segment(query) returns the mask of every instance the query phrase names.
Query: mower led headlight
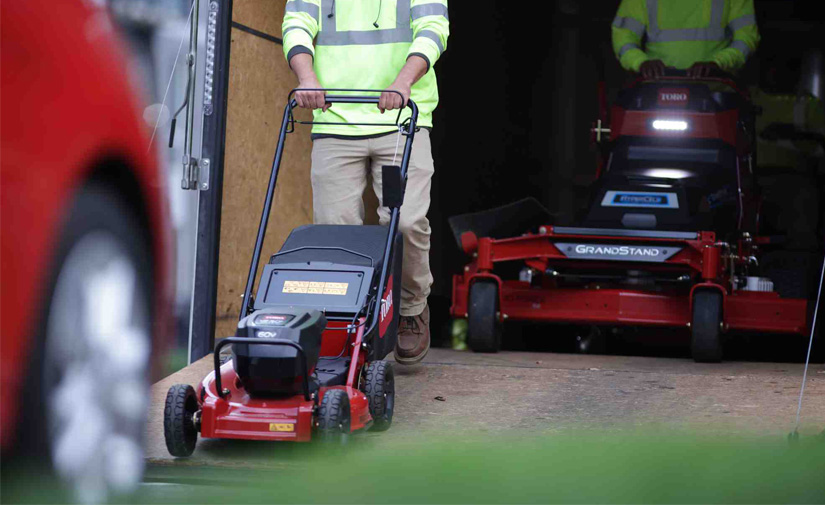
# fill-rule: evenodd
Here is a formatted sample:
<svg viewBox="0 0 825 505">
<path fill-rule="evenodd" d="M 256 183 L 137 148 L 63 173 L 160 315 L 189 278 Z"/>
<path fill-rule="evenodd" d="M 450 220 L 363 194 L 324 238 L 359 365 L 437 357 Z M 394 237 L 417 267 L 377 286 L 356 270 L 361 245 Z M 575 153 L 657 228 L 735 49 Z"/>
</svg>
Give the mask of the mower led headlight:
<svg viewBox="0 0 825 505">
<path fill-rule="evenodd" d="M 678 120 L 654 120 L 652 123 L 652 127 L 657 130 L 668 131 L 684 131 L 688 129 L 688 124 L 686 121 Z"/>
</svg>

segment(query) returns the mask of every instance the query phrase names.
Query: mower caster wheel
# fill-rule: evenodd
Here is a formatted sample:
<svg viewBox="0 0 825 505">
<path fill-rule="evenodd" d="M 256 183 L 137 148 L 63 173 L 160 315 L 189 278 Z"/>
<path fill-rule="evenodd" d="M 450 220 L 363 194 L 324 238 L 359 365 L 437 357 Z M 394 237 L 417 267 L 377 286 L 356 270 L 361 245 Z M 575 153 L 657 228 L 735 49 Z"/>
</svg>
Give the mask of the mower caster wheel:
<svg viewBox="0 0 825 505">
<path fill-rule="evenodd" d="M 320 440 L 324 442 L 330 442 L 345 443 L 351 430 L 351 420 L 350 403 L 346 391 L 339 389 L 329 389 L 324 394 L 318 412 L 318 423 L 317 430 Z"/>
<path fill-rule="evenodd" d="M 700 290 L 694 294 L 691 327 L 691 351 L 694 361 L 699 362 L 713 363 L 720 362 L 722 358 L 721 324 L 722 320 L 722 294 L 712 290 Z"/>
<path fill-rule="evenodd" d="M 195 425 L 194 417 L 199 409 L 195 391 L 190 385 L 178 384 L 171 387 L 167 394 L 164 413 L 164 432 L 167 449 L 174 457 L 188 457 L 193 453 L 197 441 L 198 431 Z"/>
<path fill-rule="evenodd" d="M 372 431 L 385 431 L 391 426 L 394 412 L 394 373 L 392 363 L 382 360 L 372 362 L 364 369 L 364 380 L 362 384 L 362 389 L 368 400 L 370 413 L 373 419 Z"/>
<path fill-rule="evenodd" d="M 468 299 L 468 324 L 467 343 L 470 349 L 476 352 L 494 353 L 499 351 L 501 336 L 501 325 L 498 318 L 499 308 L 498 286 L 496 282 L 486 281 L 476 281 L 470 287 Z"/>
</svg>

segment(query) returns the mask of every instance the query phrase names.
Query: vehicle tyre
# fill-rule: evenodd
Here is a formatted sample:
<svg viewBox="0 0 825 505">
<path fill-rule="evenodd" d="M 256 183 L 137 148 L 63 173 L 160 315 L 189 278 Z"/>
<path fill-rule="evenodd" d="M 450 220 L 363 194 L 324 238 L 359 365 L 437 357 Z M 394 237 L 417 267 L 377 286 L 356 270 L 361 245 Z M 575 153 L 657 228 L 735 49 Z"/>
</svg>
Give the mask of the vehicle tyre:
<svg viewBox="0 0 825 505">
<path fill-rule="evenodd" d="M 498 285 L 494 282 L 487 281 L 477 281 L 471 285 L 468 298 L 468 322 L 467 345 L 475 352 L 495 353 L 499 351 L 501 336 L 501 325 L 498 318 L 499 310 Z"/>
<path fill-rule="evenodd" d="M 394 371 L 390 362 L 382 360 L 371 362 L 365 369 L 362 389 L 368 400 L 370 413 L 373 419 L 372 431 L 384 431 L 390 428 L 393 419 L 395 390 L 394 385 Z"/>
<path fill-rule="evenodd" d="M 691 351 L 693 359 L 697 362 L 704 362 L 713 363 L 721 361 L 723 351 L 721 337 L 722 309 L 722 295 L 716 290 L 702 290 L 696 292 L 693 299 L 693 309 L 691 325 Z"/>
<path fill-rule="evenodd" d="M 29 372 L 21 416 L 20 448 L 49 475 L 56 477 L 65 491 L 77 502 L 99 502 L 133 493 L 141 482 L 144 466 L 143 438 L 149 399 L 149 369 L 152 339 L 154 282 L 150 238 L 133 210 L 118 193 L 105 185 L 90 183 L 80 189 L 67 210 L 44 293 L 42 315 Z"/>
<path fill-rule="evenodd" d="M 318 419 L 317 430 L 320 440 L 326 442 L 330 442 L 345 443 L 351 430 L 351 422 L 350 403 L 346 391 L 339 389 L 329 389 L 324 394 L 318 412 Z"/>
<path fill-rule="evenodd" d="M 195 391 L 191 385 L 178 384 L 171 387 L 167 394 L 164 412 L 164 434 L 167 448 L 170 454 L 176 457 L 189 457 L 193 452 L 197 443 L 198 431 L 195 425 L 194 417 L 199 408 Z"/>
</svg>

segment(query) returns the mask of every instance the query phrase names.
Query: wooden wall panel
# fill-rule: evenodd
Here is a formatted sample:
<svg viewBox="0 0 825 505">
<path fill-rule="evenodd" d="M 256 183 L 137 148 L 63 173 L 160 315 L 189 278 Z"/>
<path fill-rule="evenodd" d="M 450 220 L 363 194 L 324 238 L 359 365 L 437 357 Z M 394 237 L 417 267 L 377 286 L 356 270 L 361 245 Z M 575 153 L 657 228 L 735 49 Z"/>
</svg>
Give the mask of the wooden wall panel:
<svg viewBox="0 0 825 505">
<path fill-rule="evenodd" d="M 233 11 L 233 21 L 250 27 L 267 34 L 280 38 L 282 32 L 281 28 L 286 0 L 234 0 Z"/>
<path fill-rule="evenodd" d="M 216 338 L 228 336 L 234 333 L 253 248 L 287 94 L 295 86 L 295 79 L 284 58 L 281 46 L 237 29 L 232 30 L 223 197 L 219 263 Z M 311 143 L 308 127 L 299 127 L 288 137 L 262 257 L 261 270 L 271 254 L 278 250 L 291 229 L 312 222 L 312 200 L 309 174 Z M 235 21 L 272 35 L 279 36 L 285 0 L 235 0 L 233 15 Z M 306 120 L 309 116 L 302 112 L 297 115 Z"/>
</svg>

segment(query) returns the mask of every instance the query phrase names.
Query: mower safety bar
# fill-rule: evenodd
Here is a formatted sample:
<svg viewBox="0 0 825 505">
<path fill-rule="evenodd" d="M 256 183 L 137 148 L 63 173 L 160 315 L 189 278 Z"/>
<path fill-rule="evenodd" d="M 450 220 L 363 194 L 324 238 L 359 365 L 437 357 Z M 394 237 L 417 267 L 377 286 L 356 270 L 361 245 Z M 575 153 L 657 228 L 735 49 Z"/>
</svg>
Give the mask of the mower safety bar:
<svg viewBox="0 0 825 505">
<path fill-rule="evenodd" d="M 303 366 L 302 381 L 304 397 L 306 401 L 310 401 L 311 397 L 308 378 L 309 371 L 306 355 L 302 347 L 298 344 L 292 341 L 283 339 L 259 338 L 227 337 L 216 344 L 214 352 L 215 385 L 218 396 L 224 398 L 225 395 L 222 386 L 220 369 L 221 365 L 220 360 L 220 352 L 223 347 L 232 344 L 285 346 L 294 348 L 300 356 Z"/>
<path fill-rule="evenodd" d="M 359 123 L 337 122 L 305 121 L 296 121 L 292 115 L 291 110 L 297 107 L 297 100 L 293 98 L 295 93 L 301 91 L 340 92 L 375 93 L 379 96 L 367 95 L 325 95 L 325 102 L 329 104 L 339 103 L 362 104 L 378 104 L 380 100 L 380 94 L 385 92 L 395 94 L 404 99 L 403 94 L 395 90 L 379 90 L 357 89 L 352 90 L 336 88 L 303 88 L 301 89 L 293 89 L 288 96 L 288 107 L 290 108 L 289 119 L 290 126 L 294 123 L 312 125 L 337 125 L 360 126 L 401 126 L 400 119 L 404 108 L 400 108 L 394 122 L 392 123 Z M 412 110 L 412 116 L 417 123 L 418 111 L 417 105 L 410 98 L 405 105 Z"/>
</svg>

